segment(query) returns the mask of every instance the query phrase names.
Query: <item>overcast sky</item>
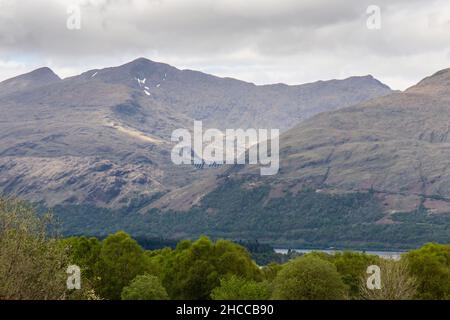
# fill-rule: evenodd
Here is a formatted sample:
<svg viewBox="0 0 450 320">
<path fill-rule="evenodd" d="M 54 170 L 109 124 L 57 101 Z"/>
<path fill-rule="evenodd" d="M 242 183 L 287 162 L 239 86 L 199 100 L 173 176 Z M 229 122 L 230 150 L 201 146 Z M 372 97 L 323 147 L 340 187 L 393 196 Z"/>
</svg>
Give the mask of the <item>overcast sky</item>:
<svg viewBox="0 0 450 320">
<path fill-rule="evenodd" d="M 292 84 L 370 74 L 395 89 L 405 89 L 438 70 L 450 67 L 450 0 L 210 0 L 0 0 L 0 81 L 42 66 L 48 66 L 62 77 L 78 74 L 89 69 L 119 65 L 139 57 L 168 63 L 182 69 L 187 68 L 262 84 L 282 82 Z M 381 10 L 381 30 L 367 29 L 368 5 L 377 5 Z M 81 30 L 67 29 L 68 8 L 72 5 L 79 5 L 81 16 Z"/>
</svg>

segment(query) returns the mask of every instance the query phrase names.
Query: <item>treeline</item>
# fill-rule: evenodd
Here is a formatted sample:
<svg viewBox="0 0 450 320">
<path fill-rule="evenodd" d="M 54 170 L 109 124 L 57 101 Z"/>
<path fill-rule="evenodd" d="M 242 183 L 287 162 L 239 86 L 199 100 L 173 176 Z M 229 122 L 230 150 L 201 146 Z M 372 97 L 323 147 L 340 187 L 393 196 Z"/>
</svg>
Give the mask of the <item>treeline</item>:
<svg viewBox="0 0 450 320">
<path fill-rule="evenodd" d="M 308 189 L 293 194 L 286 190 L 283 197 L 273 199 L 269 195 L 270 189 L 267 185 L 249 189 L 242 185 L 242 181 L 229 180 L 204 197 L 200 203 L 186 212 L 167 211 L 163 212 L 153 209 L 145 214 L 139 214 L 136 206 L 115 210 L 88 205 L 61 205 L 54 208 L 55 215 L 62 220 L 65 234 L 85 234 L 106 236 L 121 229 L 136 236 L 173 237 L 196 238 L 202 235 L 232 239 L 258 239 L 284 247 L 299 247 L 303 248 L 332 247 L 381 250 L 413 249 L 427 242 L 450 243 L 450 214 L 431 215 L 423 207 L 409 213 L 396 213 L 391 216 L 394 224 L 382 224 L 376 223 L 385 216 L 384 210 L 375 192 L 359 192 L 343 194 L 330 194 Z"/>
<path fill-rule="evenodd" d="M 385 260 L 376 256 L 352 252 L 339 253 L 332 255 L 316 252 L 300 256 L 284 263 L 271 263 L 265 266 L 258 266 L 251 257 L 249 251 L 241 245 L 225 240 L 212 241 L 205 236 L 193 241 L 187 240 L 181 241 L 173 248 L 169 247 L 155 250 L 147 250 L 125 232 L 117 232 L 102 239 L 83 237 L 59 238 L 57 229 L 49 215 L 37 216 L 31 207 L 21 201 L 0 199 L 0 299 L 129 299 L 150 300 L 173 299 L 227 299 L 250 300 L 283 299 L 450 299 L 450 245 L 429 244 L 403 255 L 400 261 Z M 81 290 L 69 290 L 66 285 L 67 277 L 66 269 L 70 264 L 81 267 Z M 368 265 L 378 265 L 381 270 L 381 289 L 369 290 L 365 284 L 368 276 L 366 272 Z"/>
<path fill-rule="evenodd" d="M 271 263 L 275 263 L 282 264 L 302 254 L 290 249 L 284 254 L 279 253 L 275 252 L 274 248 L 268 244 L 260 242 L 256 240 L 250 241 L 245 241 L 241 240 L 236 243 L 246 248 L 249 252 L 253 260 L 259 265 L 263 266 L 267 265 Z"/>
</svg>

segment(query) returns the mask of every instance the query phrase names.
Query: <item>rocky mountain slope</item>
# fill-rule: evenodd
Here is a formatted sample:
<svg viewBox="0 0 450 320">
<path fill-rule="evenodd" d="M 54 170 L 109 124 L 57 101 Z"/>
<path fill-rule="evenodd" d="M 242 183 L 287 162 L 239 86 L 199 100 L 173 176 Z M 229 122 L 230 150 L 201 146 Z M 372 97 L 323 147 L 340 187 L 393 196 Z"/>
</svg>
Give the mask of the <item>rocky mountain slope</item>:
<svg viewBox="0 0 450 320">
<path fill-rule="evenodd" d="M 61 81 L 61 79 L 50 69 L 45 67 L 43 68 L 37 69 L 29 73 L 12 78 L 4 81 L 0 83 L 0 95 L 6 95 L 25 90 L 29 90 L 43 86 Z"/>
<path fill-rule="evenodd" d="M 389 215 L 396 212 L 407 212 L 417 209 L 420 205 L 434 213 L 450 213 L 450 68 L 439 72 L 401 93 L 395 93 L 340 110 L 319 114 L 289 130 L 280 137 L 280 173 L 271 177 L 259 177 L 259 169 L 254 166 L 246 166 L 234 171 L 231 178 L 249 180 L 245 185 L 250 188 L 266 185 L 271 185 L 270 198 L 282 197 L 287 193 L 295 193 L 305 188 L 312 188 L 318 192 L 333 194 L 360 191 L 376 192 L 383 203 L 387 217 L 381 222 L 390 223 Z"/>
<path fill-rule="evenodd" d="M 272 183 L 303 185 L 325 190 L 327 189 L 348 191 L 355 190 L 370 190 L 379 192 L 388 213 L 414 210 L 421 204 L 435 213 L 450 212 L 450 68 L 439 72 L 402 93 L 396 93 L 337 111 L 320 114 L 288 131 L 281 137 L 281 170 Z"/>
<path fill-rule="evenodd" d="M 299 86 L 275 85 L 259 86 L 233 79 L 221 78 L 190 70 L 180 70 L 168 65 L 141 58 L 121 66 L 91 71 L 62 80 L 46 67 L 0 83 L 0 193 L 17 196 L 51 206 L 58 204 L 90 204 L 115 208 L 128 206 L 133 202 L 148 199 L 188 186 L 195 180 L 210 181 L 210 173 L 196 170 L 191 167 L 174 167 L 170 160 L 170 151 L 173 145 L 170 141 L 171 132 L 177 128 L 192 128 L 194 120 L 203 120 L 205 127 L 229 128 L 250 127 L 287 129 L 317 113 L 351 105 L 375 97 L 391 93 L 391 89 L 369 76 L 318 82 Z"/>
<path fill-rule="evenodd" d="M 146 207 L 147 225 L 166 225 L 154 220 L 155 212 L 164 211 L 164 221 L 170 222 L 164 233 L 185 237 L 204 233 L 216 236 L 240 238 L 256 238 L 285 245 L 304 246 L 371 246 L 381 248 L 415 246 L 431 241 L 446 242 L 450 240 L 450 68 L 436 73 L 403 92 L 397 92 L 345 108 L 316 115 L 282 134 L 280 138 L 280 172 L 273 176 L 260 176 L 259 166 L 227 166 L 218 170 L 215 178 L 194 183 L 187 188 L 174 190 Z M 130 229 L 136 228 L 129 222 Z"/>
</svg>

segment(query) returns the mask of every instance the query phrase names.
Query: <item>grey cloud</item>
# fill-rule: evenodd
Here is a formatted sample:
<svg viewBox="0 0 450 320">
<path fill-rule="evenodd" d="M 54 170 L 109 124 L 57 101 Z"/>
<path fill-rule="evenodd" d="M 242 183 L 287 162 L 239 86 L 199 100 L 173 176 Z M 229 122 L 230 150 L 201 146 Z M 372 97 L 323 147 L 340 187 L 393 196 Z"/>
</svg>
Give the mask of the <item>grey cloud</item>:
<svg viewBox="0 0 450 320">
<path fill-rule="evenodd" d="M 107 63 L 118 64 L 138 56 L 158 59 L 184 67 L 196 68 L 259 83 L 283 81 L 293 83 L 348 76 L 350 72 L 361 74 L 373 73 L 381 79 L 392 79 L 390 85 L 402 88 L 441 67 L 449 66 L 450 43 L 446 41 L 450 24 L 450 4 L 444 0 L 398 0 L 394 2 L 386 0 L 301 0 L 127 0 L 0 0 L 0 62 L 18 62 L 26 65 L 47 64 L 68 74 L 82 71 L 89 67 L 102 66 Z M 382 7 L 382 29 L 377 32 L 366 29 L 366 9 L 371 3 Z M 67 6 L 77 2 L 82 11 L 82 29 L 74 31 L 66 29 Z M 427 67 L 419 66 L 412 73 L 409 67 L 425 54 L 435 59 Z M 4 77 L 2 71 L 5 67 L 0 63 L 0 79 Z M 403 79 L 398 76 L 406 72 Z"/>
</svg>

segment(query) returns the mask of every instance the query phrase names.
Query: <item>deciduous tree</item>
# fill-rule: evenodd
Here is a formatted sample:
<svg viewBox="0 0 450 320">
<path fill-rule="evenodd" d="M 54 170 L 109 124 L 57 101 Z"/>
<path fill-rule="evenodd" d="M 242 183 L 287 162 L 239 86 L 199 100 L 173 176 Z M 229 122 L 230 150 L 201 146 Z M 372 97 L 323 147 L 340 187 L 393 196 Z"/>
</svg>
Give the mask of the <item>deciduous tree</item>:
<svg viewBox="0 0 450 320">
<path fill-rule="evenodd" d="M 284 300 L 322 300 L 345 299 L 346 288 L 336 268 L 332 263 L 313 255 L 307 255 L 298 258 L 287 263 L 278 274 L 274 281 L 274 287 L 273 298 Z"/>
<path fill-rule="evenodd" d="M 155 276 L 149 275 L 140 275 L 133 279 L 129 286 L 124 287 L 121 296 L 123 300 L 167 300 L 169 299 L 168 295 L 159 278 Z"/>
<path fill-rule="evenodd" d="M 220 286 L 213 290 L 211 295 L 212 299 L 217 300 L 266 300 L 270 298 L 270 293 L 269 284 L 266 282 L 255 282 L 257 281 L 243 279 L 233 275 L 233 276 L 228 277 L 221 279 Z"/>
</svg>

